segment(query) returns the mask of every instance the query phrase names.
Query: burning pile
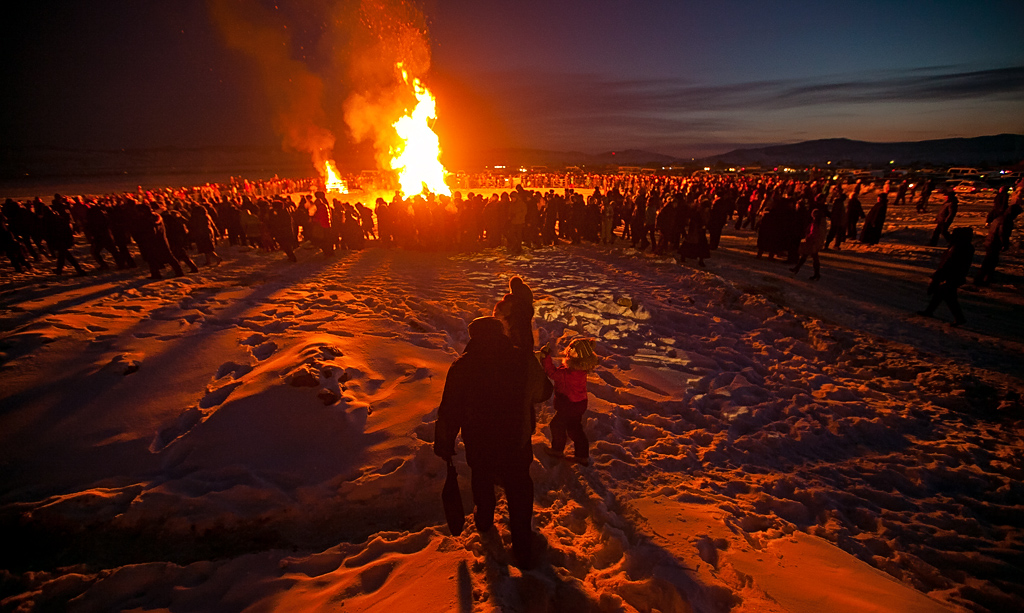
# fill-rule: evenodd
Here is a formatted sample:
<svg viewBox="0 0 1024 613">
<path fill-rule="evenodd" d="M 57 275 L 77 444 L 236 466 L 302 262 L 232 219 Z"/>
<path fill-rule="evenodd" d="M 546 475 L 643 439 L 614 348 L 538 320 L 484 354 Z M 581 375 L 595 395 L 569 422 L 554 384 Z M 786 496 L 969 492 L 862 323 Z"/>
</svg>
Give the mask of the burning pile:
<svg viewBox="0 0 1024 613">
<path fill-rule="evenodd" d="M 309 152 L 328 192 L 349 193 L 333 158 L 336 129 L 329 128 L 332 119 L 324 109 L 344 107 L 344 122 L 352 137 L 351 143 L 372 142 L 379 169 L 396 174 L 402 196 L 409 197 L 428 191 L 437 194 L 451 194 L 445 182 L 446 172 L 440 161 L 439 139 L 431 126 L 436 117 L 435 98 L 418 77 L 429 70 L 430 56 L 426 19 L 415 4 L 400 0 L 330 0 L 322 5 L 326 41 L 294 40 L 293 36 L 308 36 L 308 31 L 288 27 L 289 8 L 275 4 L 272 9 L 242 0 L 210 0 L 211 14 L 229 46 L 242 52 L 254 60 L 276 114 L 275 125 L 286 149 Z M 318 62 L 305 51 L 312 48 L 332 50 L 329 62 Z M 317 65 L 334 72 L 329 81 L 334 87 L 325 87 L 324 78 L 310 68 Z M 346 97 L 343 106 L 329 98 L 340 93 Z"/>
<path fill-rule="evenodd" d="M 417 102 L 411 113 L 401 117 L 392 125 L 401 141 L 399 146 L 392 148 L 391 168 L 398 171 L 402 196 L 411 196 L 427 191 L 437 194 L 451 195 L 450 191 L 444 180 L 447 172 L 439 160 L 441 151 L 438 137 L 431 128 L 430 121 L 436 119 L 435 100 L 430 91 L 422 85 L 419 79 L 414 78 L 411 83 Z M 404 83 L 409 84 L 408 73 L 399 62 L 397 67 L 401 72 Z"/>
<path fill-rule="evenodd" d="M 348 194 L 347 182 L 340 177 L 334 160 L 324 160 L 322 170 L 325 187 L 327 192 L 334 192 L 344 194 Z"/>
</svg>

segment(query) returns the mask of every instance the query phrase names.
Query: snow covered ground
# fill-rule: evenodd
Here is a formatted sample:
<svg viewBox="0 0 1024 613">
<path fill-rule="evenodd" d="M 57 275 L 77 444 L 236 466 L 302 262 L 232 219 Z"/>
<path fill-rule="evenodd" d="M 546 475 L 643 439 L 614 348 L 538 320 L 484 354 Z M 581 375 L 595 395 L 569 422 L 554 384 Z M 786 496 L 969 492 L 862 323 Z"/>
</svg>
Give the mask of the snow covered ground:
<svg viewBox="0 0 1024 613">
<path fill-rule="evenodd" d="M 225 249 L 226 263 L 183 278 L 154 281 L 118 271 L 79 279 L 5 278 L 0 296 L 0 610 L 25 611 L 700 611 L 1004 611 L 1024 609 L 1024 463 L 1022 459 L 1021 260 L 1012 255 L 995 287 L 961 293 L 969 325 L 958 329 L 907 314 L 924 306 L 924 289 L 941 249 L 915 246 L 932 216 L 890 211 L 890 230 L 880 246 L 823 254 L 821 283 L 812 284 L 780 263 L 753 259 L 751 233 L 729 231 L 705 270 L 613 246 L 560 246 L 509 258 L 501 248 L 465 255 L 370 249 L 325 260 L 302 247 L 298 263 L 242 248 Z M 449 536 L 439 503 L 445 464 L 431 453 L 434 416 L 448 366 L 468 342 L 467 322 L 490 311 L 516 273 L 535 290 L 539 341 L 595 335 L 602 362 L 590 381 L 591 467 L 556 461 L 542 453 L 552 409 L 543 406 L 534 440 L 538 568 L 523 573 L 509 565 L 508 529 L 499 507 L 499 536 L 479 537 L 471 522 L 461 537 Z M 458 464 L 467 509 L 469 470 L 460 451 Z M 983 209 L 965 207 L 964 223 L 976 223 Z"/>
</svg>

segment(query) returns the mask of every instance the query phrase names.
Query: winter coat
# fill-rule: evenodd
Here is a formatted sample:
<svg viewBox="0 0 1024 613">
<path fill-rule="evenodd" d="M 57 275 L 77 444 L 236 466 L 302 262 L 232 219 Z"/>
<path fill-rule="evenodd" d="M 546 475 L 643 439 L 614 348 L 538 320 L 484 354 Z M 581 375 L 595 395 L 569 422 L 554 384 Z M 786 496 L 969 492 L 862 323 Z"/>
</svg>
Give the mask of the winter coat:
<svg viewBox="0 0 1024 613">
<path fill-rule="evenodd" d="M 189 219 L 189 237 L 196 245 L 198 252 L 203 253 L 210 253 L 214 251 L 214 225 L 212 220 L 204 207 L 197 205 L 192 208 Z"/>
<path fill-rule="evenodd" d="M 295 249 L 297 246 L 295 231 L 290 213 L 282 207 L 273 207 L 270 212 L 267 219 L 268 228 L 272 237 L 282 248 Z"/>
<path fill-rule="evenodd" d="M 873 206 L 866 216 L 860 239 L 862 243 L 873 245 L 879 242 L 883 231 L 887 209 L 887 199 L 880 197 L 879 201 Z"/>
<path fill-rule="evenodd" d="M 566 363 L 556 368 L 550 355 L 545 355 L 542 362 L 546 374 L 553 382 L 555 392 L 568 398 L 570 402 L 579 402 L 587 400 L 587 371 L 570 368 Z"/>
<path fill-rule="evenodd" d="M 454 454 L 456 438 L 461 433 L 470 467 L 475 469 L 479 467 L 503 468 L 528 466 L 533 460 L 531 440 L 536 424 L 534 405 L 549 398 L 553 389 L 532 351 L 515 347 L 503 331 L 501 322 L 495 318 L 485 316 L 470 323 L 470 340 L 463 354 L 452 365 L 448 371 L 435 426 L 434 452 L 443 458 Z"/>
<path fill-rule="evenodd" d="M 946 284 L 958 287 L 964 284 L 973 263 L 974 249 L 971 241 L 973 234 L 969 228 L 957 228 L 953 234 L 953 244 L 946 250 L 932 279 L 932 284 Z"/>
<path fill-rule="evenodd" d="M 534 312 L 532 292 L 525 285 L 521 285 L 518 289 L 513 287 L 511 292 L 505 295 L 494 308 L 493 316 L 501 320 L 509 337 L 515 346 L 533 351 L 534 343 L 532 324 Z"/>
<path fill-rule="evenodd" d="M 252 238 L 259 237 L 262 233 L 260 220 L 258 216 L 248 209 L 243 209 L 240 213 L 240 223 L 243 235 L 248 238 Z"/>
<path fill-rule="evenodd" d="M 824 247 L 828 234 L 828 223 L 823 215 L 816 221 L 811 223 L 809 227 L 806 235 L 800 245 L 799 252 L 801 256 L 811 256 L 816 254 Z"/>
<path fill-rule="evenodd" d="M 160 215 L 164 223 L 167 241 L 172 251 L 187 250 L 189 244 L 188 229 L 187 223 L 181 215 L 174 211 L 166 211 Z"/>
</svg>

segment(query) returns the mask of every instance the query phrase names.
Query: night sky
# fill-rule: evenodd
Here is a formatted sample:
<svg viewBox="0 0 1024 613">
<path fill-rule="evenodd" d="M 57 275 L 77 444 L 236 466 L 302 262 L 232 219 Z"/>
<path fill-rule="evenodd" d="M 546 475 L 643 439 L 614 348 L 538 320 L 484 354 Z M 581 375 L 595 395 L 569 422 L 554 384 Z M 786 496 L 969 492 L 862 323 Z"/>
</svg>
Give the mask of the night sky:
<svg viewBox="0 0 1024 613">
<path fill-rule="evenodd" d="M 425 5 L 433 62 L 424 79 L 438 96 L 438 131 L 450 162 L 467 162 L 479 151 L 508 146 L 596 153 L 614 149 L 637 148 L 682 156 L 720 153 L 739 146 L 839 137 L 881 142 L 1024 132 L 1024 1 L 819 2 L 549 1 L 492 2 L 464 0 L 436 0 Z M 273 108 L 250 60 L 225 45 L 203 0 L 5 3 L 0 16 L 3 52 L 0 147 L 137 148 L 172 146 L 266 146 L 281 142 L 273 129 Z M 291 55 L 326 79 L 325 123 L 338 136 L 338 149 L 349 147 L 341 106 L 349 85 L 325 68 L 330 49 L 339 48 L 329 37 L 327 2 L 265 2 L 259 2 L 291 36 Z"/>
</svg>

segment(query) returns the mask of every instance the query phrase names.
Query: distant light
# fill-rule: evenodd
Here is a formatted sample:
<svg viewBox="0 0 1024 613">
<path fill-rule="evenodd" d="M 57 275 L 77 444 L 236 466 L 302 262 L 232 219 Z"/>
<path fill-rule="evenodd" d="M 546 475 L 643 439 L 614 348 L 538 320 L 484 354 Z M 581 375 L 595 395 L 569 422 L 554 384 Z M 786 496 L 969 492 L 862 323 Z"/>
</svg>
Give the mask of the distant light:
<svg viewBox="0 0 1024 613">
<path fill-rule="evenodd" d="M 831 163 L 833 162 L 829 161 L 828 160 L 827 165 L 831 165 Z"/>
<path fill-rule="evenodd" d="M 709 167 L 704 167 L 704 171 L 709 171 L 712 169 Z"/>
<path fill-rule="evenodd" d="M 894 160 L 891 160 L 890 163 L 891 165 L 894 164 Z"/>
</svg>

